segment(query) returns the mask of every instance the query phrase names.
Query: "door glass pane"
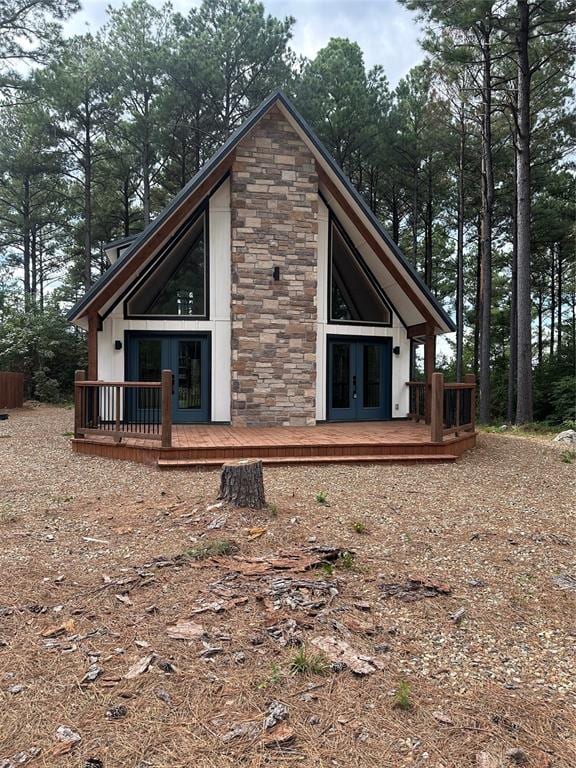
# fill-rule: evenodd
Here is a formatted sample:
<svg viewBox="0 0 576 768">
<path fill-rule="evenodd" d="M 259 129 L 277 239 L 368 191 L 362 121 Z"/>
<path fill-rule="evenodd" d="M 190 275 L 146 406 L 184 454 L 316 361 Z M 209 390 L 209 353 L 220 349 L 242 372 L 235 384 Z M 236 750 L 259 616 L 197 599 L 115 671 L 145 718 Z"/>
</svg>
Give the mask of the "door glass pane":
<svg viewBox="0 0 576 768">
<path fill-rule="evenodd" d="M 177 407 L 180 409 L 199 409 L 201 406 L 201 378 L 202 372 L 201 367 L 202 363 L 201 358 L 201 342 L 197 340 L 182 340 L 178 342 L 178 403 Z"/>
<path fill-rule="evenodd" d="M 368 344 L 363 345 L 363 380 L 364 384 L 363 389 L 363 406 L 366 408 L 375 408 L 380 406 L 380 347 L 376 345 Z"/>
<path fill-rule="evenodd" d="M 152 381 L 157 382 L 161 382 L 162 356 L 162 343 L 160 339 L 142 339 L 138 341 L 137 381 L 145 382 Z M 138 388 L 138 409 L 148 409 L 152 407 L 152 402 L 153 390 Z"/>
<path fill-rule="evenodd" d="M 350 344 L 344 344 L 338 343 L 332 345 L 332 408 L 346 408 L 350 407 Z"/>
</svg>

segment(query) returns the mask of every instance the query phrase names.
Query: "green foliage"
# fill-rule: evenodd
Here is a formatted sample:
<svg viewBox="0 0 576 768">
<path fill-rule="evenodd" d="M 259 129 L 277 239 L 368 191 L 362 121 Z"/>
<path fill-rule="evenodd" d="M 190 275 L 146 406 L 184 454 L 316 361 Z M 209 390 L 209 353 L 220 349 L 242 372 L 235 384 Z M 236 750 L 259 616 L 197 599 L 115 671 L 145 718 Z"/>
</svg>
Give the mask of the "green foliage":
<svg viewBox="0 0 576 768">
<path fill-rule="evenodd" d="M 341 568 L 345 570 L 352 570 L 355 565 L 355 557 L 354 553 L 348 551 L 342 553 L 339 557 L 336 563 L 337 567 Z"/>
<path fill-rule="evenodd" d="M 236 551 L 234 544 L 228 540 L 222 539 L 215 539 L 188 549 L 184 552 L 184 556 L 188 559 L 195 560 L 203 560 L 212 557 L 228 555 Z"/>
<path fill-rule="evenodd" d="M 36 305 L 31 306 L 27 312 L 16 309 L 9 309 L 1 316 L 2 330 L 0 337 L 0 370 L 24 371 L 30 383 L 30 396 L 37 399 L 56 402 L 63 398 L 70 398 L 72 394 L 74 375 L 76 369 L 85 367 L 85 343 L 84 334 L 72 328 L 67 321 L 56 300 L 51 300 L 42 308 Z"/>
<path fill-rule="evenodd" d="M 271 670 L 269 674 L 265 679 L 256 684 L 257 689 L 265 689 L 269 687 L 279 685 L 284 679 L 285 675 L 280 666 L 276 663 L 271 663 Z"/>
<path fill-rule="evenodd" d="M 393 698 L 393 707 L 405 711 L 410 711 L 413 707 L 411 699 L 411 688 L 409 682 L 402 680 L 398 685 Z"/>
<path fill-rule="evenodd" d="M 315 654 L 310 652 L 303 646 L 294 653 L 289 662 L 289 669 L 291 673 L 295 675 L 304 674 L 313 674 L 320 675 L 325 674 L 328 670 L 328 664 L 325 658 L 320 654 Z"/>
<path fill-rule="evenodd" d="M 328 495 L 326 491 L 320 491 L 316 493 L 315 499 L 318 504 L 323 504 L 321 505 L 327 504 L 327 495 Z"/>
<path fill-rule="evenodd" d="M 321 564 L 320 569 L 323 573 L 325 576 L 329 577 L 333 576 L 334 572 L 334 563 L 325 562 Z"/>
<path fill-rule="evenodd" d="M 576 460 L 576 451 L 569 449 L 565 449 L 560 453 L 560 458 L 563 463 L 570 464 L 574 463 Z"/>
<path fill-rule="evenodd" d="M 360 520 L 356 520 L 351 523 L 352 530 L 356 533 L 361 534 L 365 534 L 367 531 L 367 527 L 364 521 Z"/>
</svg>

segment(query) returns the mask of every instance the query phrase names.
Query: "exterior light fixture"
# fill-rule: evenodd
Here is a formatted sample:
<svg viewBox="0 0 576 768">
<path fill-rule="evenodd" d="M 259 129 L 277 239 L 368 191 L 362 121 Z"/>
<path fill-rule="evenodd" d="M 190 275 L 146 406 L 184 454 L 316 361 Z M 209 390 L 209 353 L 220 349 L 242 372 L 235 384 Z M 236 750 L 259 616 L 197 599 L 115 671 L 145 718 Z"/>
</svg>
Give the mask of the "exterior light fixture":
<svg viewBox="0 0 576 768">
<path fill-rule="evenodd" d="M 115 350 L 121 350 L 123 345 L 121 340 L 115 340 L 114 345 Z"/>
<path fill-rule="evenodd" d="M 394 355 L 399 356 L 400 354 L 400 348 L 399 346 L 395 346 L 393 349 L 393 351 Z"/>
<path fill-rule="evenodd" d="M 273 277 L 274 281 L 279 281 L 280 277 L 280 268 L 279 266 L 275 266 L 273 269 Z"/>
</svg>

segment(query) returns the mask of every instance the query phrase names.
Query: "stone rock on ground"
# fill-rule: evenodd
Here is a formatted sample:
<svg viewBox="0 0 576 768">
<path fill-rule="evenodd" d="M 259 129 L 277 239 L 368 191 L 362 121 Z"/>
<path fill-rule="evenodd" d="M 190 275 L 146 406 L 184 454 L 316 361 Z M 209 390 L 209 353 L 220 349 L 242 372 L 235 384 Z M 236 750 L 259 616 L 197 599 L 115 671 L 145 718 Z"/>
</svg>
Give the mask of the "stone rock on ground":
<svg viewBox="0 0 576 768">
<path fill-rule="evenodd" d="M 572 445 L 576 445 L 576 430 L 572 429 L 568 429 L 558 434 L 553 438 L 553 442 L 555 442 Z"/>
</svg>

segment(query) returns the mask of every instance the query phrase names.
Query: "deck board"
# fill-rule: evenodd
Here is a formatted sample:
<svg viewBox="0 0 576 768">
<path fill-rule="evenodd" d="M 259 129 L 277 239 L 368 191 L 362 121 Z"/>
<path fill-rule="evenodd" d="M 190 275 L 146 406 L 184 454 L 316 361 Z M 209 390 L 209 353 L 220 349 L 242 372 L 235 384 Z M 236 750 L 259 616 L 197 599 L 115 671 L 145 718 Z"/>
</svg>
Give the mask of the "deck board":
<svg viewBox="0 0 576 768">
<path fill-rule="evenodd" d="M 392 460 L 407 461 L 411 455 L 417 461 L 440 459 L 444 457 L 452 459 L 475 445 L 476 433 L 467 432 L 455 437 L 446 437 L 441 444 L 431 443 L 430 426 L 400 420 L 385 422 L 325 423 L 314 426 L 294 427 L 234 427 L 227 425 L 174 425 L 172 435 L 172 447 L 164 448 L 156 441 L 125 437 L 120 444 L 114 444 L 109 437 L 92 436 L 72 441 L 74 452 L 155 464 L 160 461 L 166 466 L 214 464 L 228 460 L 252 457 L 261 458 L 270 463 L 277 459 L 279 463 L 295 462 L 309 463 L 317 459 L 321 461 L 345 461 Z"/>
</svg>

